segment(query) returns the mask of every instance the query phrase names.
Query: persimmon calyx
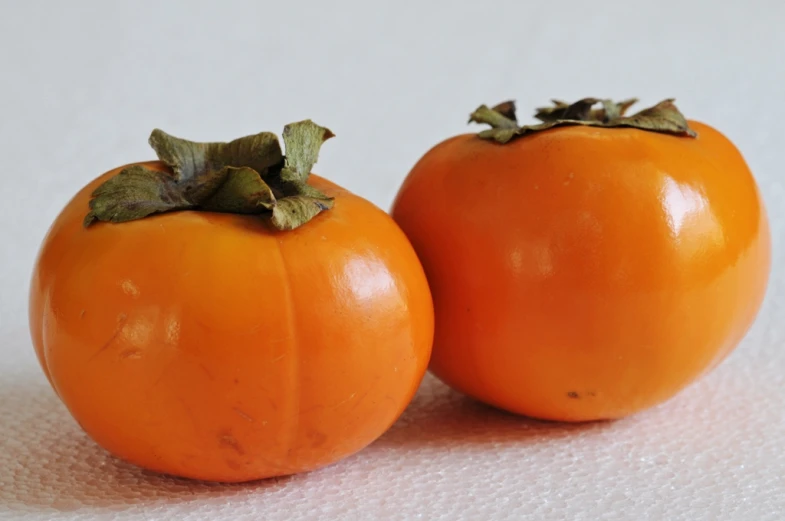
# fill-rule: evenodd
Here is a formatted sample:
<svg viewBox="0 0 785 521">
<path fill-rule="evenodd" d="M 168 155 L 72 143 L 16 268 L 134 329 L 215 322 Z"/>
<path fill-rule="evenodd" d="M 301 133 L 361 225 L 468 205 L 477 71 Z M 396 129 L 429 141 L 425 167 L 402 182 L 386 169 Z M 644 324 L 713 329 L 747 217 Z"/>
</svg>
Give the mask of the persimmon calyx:
<svg viewBox="0 0 785 521">
<path fill-rule="evenodd" d="M 287 125 L 282 132 L 286 155 L 282 152 L 277 136 L 269 131 L 227 142 L 205 143 L 194 142 L 172 136 L 158 129 L 153 130 L 148 141 L 159 159 L 172 169 L 171 173 L 154 170 L 141 165 L 131 165 L 106 181 L 93 192 L 89 212 L 83 221 L 86 228 L 96 221 L 119 223 L 141 219 L 153 214 L 181 210 L 195 210 L 259 215 L 280 230 L 291 230 L 304 224 L 323 211 L 332 208 L 335 200 L 306 183 L 316 161 L 322 143 L 335 135 L 330 130 L 307 120 Z"/>
<path fill-rule="evenodd" d="M 493 127 L 478 133 L 480 138 L 493 140 L 503 144 L 526 135 L 560 126 L 579 125 L 606 128 L 635 128 L 647 131 L 669 134 L 677 136 L 696 137 L 696 133 L 690 128 L 685 118 L 673 103 L 674 99 L 667 99 L 653 106 L 629 116 L 624 115 L 630 106 L 637 102 L 635 98 L 617 102 L 607 99 L 585 98 L 571 104 L 558 100 L 553 100 L 553 106 L 538 108 L 533 116 L 542 123 L 530 125 L 518 125 L 514 101 L 507 101 L 490 108 L 483 104 L 471 114 L 469 122 L 487 124 Z M 594 107 L 600 103 L 599 109 Z"/>
</svg>

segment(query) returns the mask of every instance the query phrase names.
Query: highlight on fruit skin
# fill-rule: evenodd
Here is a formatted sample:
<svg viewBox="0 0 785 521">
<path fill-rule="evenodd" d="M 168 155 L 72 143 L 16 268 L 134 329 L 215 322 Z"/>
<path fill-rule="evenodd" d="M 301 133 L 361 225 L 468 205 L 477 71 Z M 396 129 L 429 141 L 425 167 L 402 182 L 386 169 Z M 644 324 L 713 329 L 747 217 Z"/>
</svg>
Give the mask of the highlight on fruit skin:
<svg viewBox="0 0 785 521">
<path fill-rule="evenodd" d="M 310 172 L 322 142 L 333 134 L 309 121 L 289 125 L 283 135 L 285 156 L 274 134 L 263 133 L 226 143 L 194 143 L 154 130 L 150 141 L 160 159 L 113 169 L 88 184 L 66 206 L 49 229 L 34 267 L 30 293 L 30 327 L 36 353 L 46 376 L 74 418 L 97 443 L 120 458 L 153 471 L 210 481 L 237 482 L 308 471 L 337 461 L 369 445 L 391 425 L 411 400 L 427 367 L 433 337 L 433 309 L 427 281 L 412 246 L 393 220 L 375 205 Z"/>
<path fill-rule="evenodd" d="M 708 125 L 685 118 L 670 99 L 628 117 L 625 113 L 635 100 L 617 102 L 590 97 L 571 104 L 559 101 L 534 113 L 540 123 L 518 124 L 514 102 L 477 108 L 469 120 L 491 128 L 450 138 L 430 149 L 409 172 L 392 206 L 392 215 L 410 239 L 421 260 L 433 293 L 436 332 L 430 370 L 448 385 L 483 402 L 519 414 L 550 420 L 584 421 L 625 417 L 663 402 L 720 363 L 736 347 L 753 322 L 766 292 L 771 256 L 769 226 L 758 187 L 740 152 L 723 134 Z"/>
</svg>

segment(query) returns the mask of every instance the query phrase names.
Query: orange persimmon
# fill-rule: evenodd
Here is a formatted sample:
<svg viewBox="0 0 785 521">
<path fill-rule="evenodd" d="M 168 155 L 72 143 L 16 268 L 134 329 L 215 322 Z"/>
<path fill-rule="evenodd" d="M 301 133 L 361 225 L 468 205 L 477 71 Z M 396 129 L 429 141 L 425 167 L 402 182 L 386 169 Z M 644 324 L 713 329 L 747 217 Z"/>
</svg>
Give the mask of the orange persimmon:
<svg viewBox="0 0 785 521">
<path fill-rule="evenodd" d="M 550 420 L 573 421 L 619 418 L 663 402 L 726 358 L 752 324 L 763 299 L 770 267 L 770 233 L 760 194 L 743 156 L 727 138 L 708 125 L 686 120 L 669 100 L 627 118 L 623 112 L 632 103 L 603 101 L 603 108 L 592 109 L 600 100 L 586 99 L 571 105 L 562 102 L 537 112 L 538 125 L 519 126 L 510 101 L 490 109 L 484 105 L 471 116 L 473 121 L 492 125 L 491 130 L 451 138 L 429 150 L 408 175 L 393 205 L 392 214 L 412 242 L 428 277 L 435 306 L 435 338 L 430 370 L 450 386 L 488 404 L 519 414 Z"/>
<path fill-rule="evenodd" d="M 161 160 L 111 170 L 85 187 L 68 203 L 45 238 L 33 273 L 29 321 L 38 358 L 54 389 L 81 426 L 97 443 L 121 458 L 148 469 L 197 479 L 236 482 L 311 470 L 336 461 L 363 448 L 382 434 L 408 405 L 426 369 L 432 343 L 433 321 L 431 297 L 422 268 L 407 238 L 389 216 L 369 202 L 309 172 L 323 139 L 331 136 L 327 130 L 305 121 L 285 129 L 286 157 L 282 155 L 276 136 L 266 133 L 225 144 L 192 144 L 155 130 L 150 140 Z"/>
</svg>

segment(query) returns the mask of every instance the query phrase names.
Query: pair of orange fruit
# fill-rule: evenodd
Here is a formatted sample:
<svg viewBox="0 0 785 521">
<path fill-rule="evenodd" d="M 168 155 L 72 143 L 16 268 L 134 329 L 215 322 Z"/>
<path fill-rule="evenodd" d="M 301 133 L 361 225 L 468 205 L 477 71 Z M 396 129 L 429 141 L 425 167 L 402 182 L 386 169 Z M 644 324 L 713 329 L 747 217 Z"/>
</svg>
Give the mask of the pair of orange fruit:
<svg viewBox="0 0 785 521">
<path fill-rule="evenodd" d="M 310 172 L 329 130 L 307 121 L 285 127 L 283 151 L 275 134 L 263 133 L 226 143 L 193 143 L 156 130 L 149 139 L 160 160 L 117 168 L 92 181 L 70 201 L 47 233 L 34 269 L 30 302 L 31 331 L 38 358 L 53 388 L 85 431 L 111 453 L 146 468 L 185 477 L 232 482 L 308 471 L 352 454 L 378 438 L 406 408 L 427 368 L 453 388 L 501 409 L 548 420 L 574 421 L 619 418 L 664 401 L 721 361 L 739 342 L 754 319 L 765 293 L 770 261 L 770 236 L 758 188 L 741 154 L 727 138 L 709 126 L 684 119 L 670 100 L 628 117 L 629 102 L 587 99 L 538 110 L 538 125 L 519 125 L 511 103 L 479 108 L 471 118 L 492 128 L 448 139 L 427 152 L 404 181 L 390 215 L 361 198 Z"/>
</svg>

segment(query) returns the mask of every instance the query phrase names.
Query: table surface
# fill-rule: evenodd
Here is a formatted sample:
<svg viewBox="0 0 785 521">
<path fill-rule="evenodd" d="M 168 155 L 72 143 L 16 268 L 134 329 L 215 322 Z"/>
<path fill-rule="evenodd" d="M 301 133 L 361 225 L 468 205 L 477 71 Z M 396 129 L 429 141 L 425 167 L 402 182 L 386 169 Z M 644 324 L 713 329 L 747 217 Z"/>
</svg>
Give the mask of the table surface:
<svg viewBox="0 0 785 521">
<path fill-rule="evenodd" d="M 4 196 L 0 215 L 0 518 L 26 520 L 135 519 L 286 520 L 370 519 L 785 520 L 785 324 L 785 188 L 782 167 L 785 67 L 785 2 L 740 2 L 720 8 L 716 2 L 540 2 L 278 2 L 58 2 L 0 0 L 0 134 Z M 715 371 L 666 404 L 624 421 L 583 425 L 546 424 L 511 416 L 475 404 L 427 376 L 414 402 L 392 429 L 366 450 L 331 467 L 305 475 L 235 486 L 201 484 L 149 474 L 108 456 L 81 432 L 50 390 L 34 358 L 26 323 L 27 284 L 36 250 L 49 224 L 71 195 L 91 178 L 115 165 L 151 157 L 145 139 L 154 126 L 197 139 L 227 139 L 309 117 L 331 127 L 339 137 L 326 144 L 317 171 L 386 208 L 407 171 L 430 146 L 450 135 L 466 131 L 466 114 L 477 105 L 515 97 L 523 111 L 554 97 L 573 99 L 586 96 L 639 97 L 648 104 L 675 95 L 683 112 L 721 128 L 743 151 L 764 192 L 774 235 L 774 266 L 768 296 L 754 328 L 733 355 Z"/>
</svg>

